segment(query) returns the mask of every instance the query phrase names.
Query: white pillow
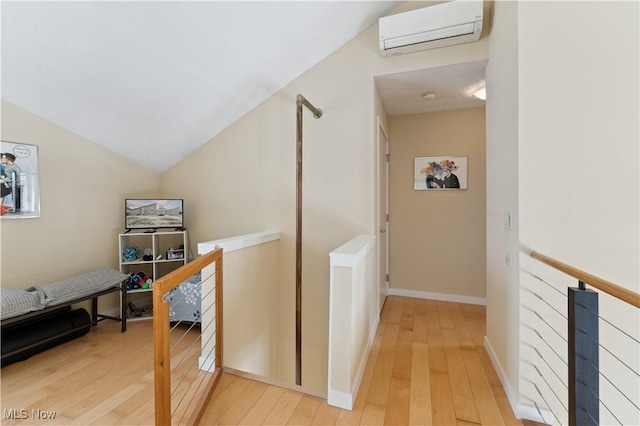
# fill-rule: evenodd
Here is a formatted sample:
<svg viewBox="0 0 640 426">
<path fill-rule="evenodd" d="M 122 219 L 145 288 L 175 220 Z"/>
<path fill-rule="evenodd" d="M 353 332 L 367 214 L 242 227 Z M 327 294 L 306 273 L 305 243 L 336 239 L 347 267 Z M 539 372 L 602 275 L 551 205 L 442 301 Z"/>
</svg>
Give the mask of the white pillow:
<svg viewBox="0 0 640 426">
<path fill-rule="evenodd" d="M 10 288 L 0 288 L 0 319 L 6 319 L 21 315 L 29 312 L 41 310 L 46 306 L 44 293 L 38 290 L 32 291 Z"/>
<path fill-rule="evenodd" d="M 101 268 L 60 281 L 45 285 L 35 286 L 34 289 L 38 290 L 45 294 L 45 299 L 48 306 L 51 306 L 73 300 L 96 293 L 119 284 L 126 279 L 128 275 L 111 268 Z"/>
</svg>

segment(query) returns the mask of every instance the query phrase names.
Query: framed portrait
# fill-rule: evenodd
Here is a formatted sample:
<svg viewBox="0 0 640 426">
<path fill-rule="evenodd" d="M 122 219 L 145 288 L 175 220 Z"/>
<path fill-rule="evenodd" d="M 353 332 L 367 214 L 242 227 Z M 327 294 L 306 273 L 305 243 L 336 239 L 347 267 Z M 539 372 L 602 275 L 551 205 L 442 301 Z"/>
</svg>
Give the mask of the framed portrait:
<svg viewBox="0 0 640 426">
<path fill-rule="evenodd" d="M 456 190 L 467 189 L 467 157 L 447 156 L 439 157 L 416 157 L 414 165 L 414 190 Z"/>
<path fill-rule="evenodd" d="M 36 218 L 40 216 L 39 180 L 38 157 L 38 146 L 30 144 L 6 141 L 0 141 L 0 152 L 2 156 L 0 168 L 0 188 L 1 192 L 0 217 L 4 219 Z"/>
</svg>

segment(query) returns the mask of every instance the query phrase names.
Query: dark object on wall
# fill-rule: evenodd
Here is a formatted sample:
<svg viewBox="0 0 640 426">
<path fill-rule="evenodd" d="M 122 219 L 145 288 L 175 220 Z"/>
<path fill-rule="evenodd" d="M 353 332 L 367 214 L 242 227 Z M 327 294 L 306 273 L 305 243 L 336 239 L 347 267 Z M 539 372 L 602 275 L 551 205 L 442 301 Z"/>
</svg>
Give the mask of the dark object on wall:
<svg viewBox="0 0 640 426">
<path fill-rule="evenodd" d="M 82 336 L 91 330 L 91 319 L 89 313 L 84 309 L 71 310 L 67 307 L 43 316 L 30 319 L 3 327 L 1 336 L 2 348 L 1 366 L 4 367 L 16 362 L 25 360 L 35 354 Z"/>
</svg>

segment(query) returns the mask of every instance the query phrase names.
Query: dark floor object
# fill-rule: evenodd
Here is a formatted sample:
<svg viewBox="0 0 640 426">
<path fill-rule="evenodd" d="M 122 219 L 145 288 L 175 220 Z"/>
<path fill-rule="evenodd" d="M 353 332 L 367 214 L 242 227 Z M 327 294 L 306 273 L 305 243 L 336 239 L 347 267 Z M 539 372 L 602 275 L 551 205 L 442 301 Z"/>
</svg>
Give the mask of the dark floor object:
<svg viewBox="0 0 640 426">
<path fill-rule="evenodd" d="M 85 309 L 79 309 L 71 310 L 67 307 L 43 316 L 30 319 L 3 327 L 1 337 L 1 366 L 4 367 L 13 363 L 24 360 L 38 353 L 66 342 L 82 336 L 91 330 L 91 317 Z"/>
</svg>

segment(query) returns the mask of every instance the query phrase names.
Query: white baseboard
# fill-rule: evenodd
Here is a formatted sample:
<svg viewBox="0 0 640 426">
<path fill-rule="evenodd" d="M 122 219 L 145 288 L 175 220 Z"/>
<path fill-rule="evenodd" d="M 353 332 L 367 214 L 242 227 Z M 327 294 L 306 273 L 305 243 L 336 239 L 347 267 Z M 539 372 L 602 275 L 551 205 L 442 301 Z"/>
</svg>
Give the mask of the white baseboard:
<svg viewBox="0 0 640 426">
<path fill-rule="evenodd" d="M 379 317 L 377 317 L 374 325 L 373 325 L 368 339 L 367 346 L 360 361 L 357 373 L 349 394 L 342 392 L 340 392 L 329 389 L 327 393 L 327 404 L 333 406 L 344 409 L 352 410 L 363 376 L 373 342 L 376 336 L 377 328 L 379 325 Z"/>
<path fill-rule="evenodd" d="M 508 381 L 505 373 L 495 354 L 495 353 L 486 335 L 484 338 L 484 346 L 492 363 L 494 368 L 496 371 L 504 389 L 512 410 L 517 415 L 518 403 L 518 395 L 513 389 Z"/>
<path fill-rule="evenodd" d="M 368 340 L 366 348 L 360 361 L 359 367 L 351 390 L 352 397 L 352 401 L 351 406 L 347 409 L 351 410 L 355 401 L 361 382 L 368 359 L 373 342 L 376 336 L 376 335 L 380 320 L 378 315 L 375 322 L 372 327 L 370 331 L 370 335 Z"/>
<path fill-rule="evenodd" d="M 486 298 L 482 298 L 466 296 L 447 294 L 435 293 L 412 290 L 389 288 L 387 294 L 391 296 L 399 296 L 416 298 L 432 300 L 436 300 L 477 305 L 487 305 Z"/>
<path fill-rule="evenodd" d="M 554 423 L 554 416 L 552 412 L 544 409 L 539 410 L 535 407 L 529 406 L 522 404 L 518 404 L 518 410 L 516 416 L 520 419 L 531 420 L 536 422 L 550 425 Z"/>
<path fill-rule="evenodd" d="M 354 402 L 354 395 L 341 392 L 333 390 L 329 390 L 327 396 L 327 403 L 328 405 L 348 410 L 352 410 Z"/>
<path fill-rule="evenodd" d="M 199 369 L 208 372 L 214 372 L 216 367 L 215 366 L 215 359 L 204 356 L 200 356 L 199 359 Z"/>
<path fill-rule="evenodd" d="M 224 372 L 267 384 L 302 393 L 319 398 L 327 399 L 327 394 L 319 391 L 276 379 L 266 377 L 246 372 L 229 367 L 224 367 Z"/>
<path fill-rule="evenodd" d="M 522 419 L 531 420 L 539 423 L 552 424 L 553 419 L 553 415 L 550 411 L 541 409 L 540 411 L 535 407 L 528 406 L 520 403 L 518 395 L 511 386 L 508 381 L 505 373 L 487 337 L 485 335 L 484 342 L 484 346 L 493 365 L 497 373 L 504 390 L 506 394 L 512 410 L 518 419 Z"/>
<path fill-rule="evenodd" d="M 117 307 L 104 311 L 100 311 L 99 313 L 101 314 L 119 318 L 120 316 L 120 308 L 118 307 Z"/>
</svg>

